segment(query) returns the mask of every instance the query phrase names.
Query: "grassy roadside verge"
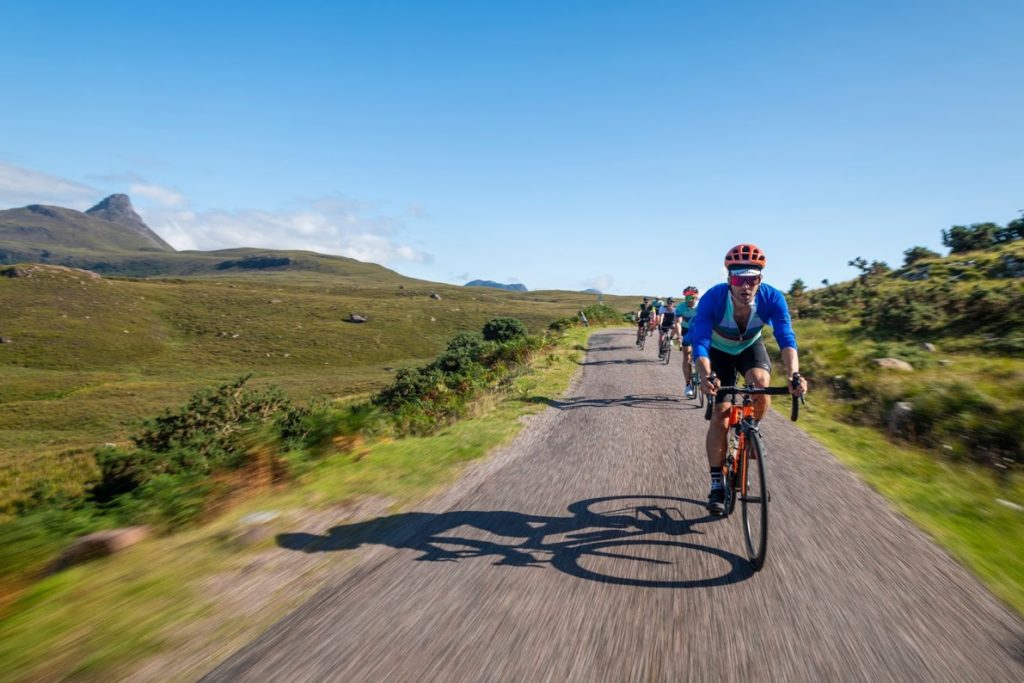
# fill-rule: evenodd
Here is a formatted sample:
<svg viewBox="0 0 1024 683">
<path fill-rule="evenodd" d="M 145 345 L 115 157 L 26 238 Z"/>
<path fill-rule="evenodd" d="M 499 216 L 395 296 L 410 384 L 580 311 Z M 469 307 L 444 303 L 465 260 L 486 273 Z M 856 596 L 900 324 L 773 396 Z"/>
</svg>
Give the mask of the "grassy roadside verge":
<svg viewBox="0 0 1024 683">
<path fill-rule="evenodd" d="M 502 394 L 489 394 L 474 404 L 473 415 L 434 435 L 368 444 L 354 453 L 329 457 L 288 490 L 256 496 L 210 525 L 146 542 L 116 557 L 81 566 L 39 581 L 6 608 L 0 620 L 0 670 L 13 680 L 130 678 L 141 680 L 191 680 L 308 597 L 340 565 L 337 557 L 311 556 L 276 547 L 274 534 L 299 531 L 317 533 L 336 524 L 393 511 L 421 499 L 453 480 L 468 463 L 509 440 L 522 428 L 521 417 L 545 408 L 530 397 L 559 397 L 578 368 L 579 346 L 584 343 L 593 329 L 570 329 L 554 349 L 534 357 L 530 372 L 516 378 Z M 276 514 L 265 540 L 244 547 L 237 542 L 238 523 L 250 513 L 271 510 Z"/>
<path fill-rule="evenodd" d="M 972 464 L 944 461 L 922 450 L 894 443 L 873 428 L 847 424 L 831 417 L 839 408 L 822 394 L 817 394 L 801 413 L 798 425 L 825 446 L 864 481 L 890 501 L 896 510 L 908 517 L 960 562 L 973 571 L 993 593 L 1020 614 L 1024 612 L 1024 512 L 998 501 L 1020 502 L 1024 499 L 1024 486 L 1017 477 L 1007 488 L 1000 487 L 990 472 Z"/>
</svg>

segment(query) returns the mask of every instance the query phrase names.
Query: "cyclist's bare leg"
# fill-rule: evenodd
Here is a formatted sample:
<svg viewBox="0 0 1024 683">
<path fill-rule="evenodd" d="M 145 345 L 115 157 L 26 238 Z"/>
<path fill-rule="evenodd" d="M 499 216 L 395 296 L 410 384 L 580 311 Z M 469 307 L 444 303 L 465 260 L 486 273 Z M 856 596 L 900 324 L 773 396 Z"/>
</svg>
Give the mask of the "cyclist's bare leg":
<svg viewBox="0 0 1024 683">
<path fill-rule="evenodd" d="M 693 384 L 693 379 L 691 375 L 690 358 L 692 350 L 690 346 L 686 345 L 682 345 L 682 340 L 680 340 L 682 355 L 683 353 L 682 368 L 683 366 L 684 379 L 686 384 Z"/>
<path fill-rule="evenodd" d="M 770 386 L 771 376 L 769 372 L 761 368 L 752 368 L 744 376 L 746 384 L 756 387 L 763 388 Z M 754 418 L 760 422 L 770 405 L 770 396 L 766 395 L 758 395 L 753 397 Z"/>
<path fill-rule="evenodd" d="M 715 404 L 706 439 L 706 448 L 708 457 L 709 467 L 713 469 L 719 469 L 723 466 L 728 442 L 727 435 L 729 414 L 732 404 L 722 401 Z"/>
</svg>

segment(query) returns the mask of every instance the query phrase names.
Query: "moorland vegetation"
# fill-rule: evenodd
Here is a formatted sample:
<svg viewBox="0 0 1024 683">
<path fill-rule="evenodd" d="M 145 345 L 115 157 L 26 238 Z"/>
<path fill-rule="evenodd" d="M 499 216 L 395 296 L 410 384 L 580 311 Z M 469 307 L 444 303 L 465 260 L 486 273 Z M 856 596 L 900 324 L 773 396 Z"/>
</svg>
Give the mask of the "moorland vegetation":
<svg viewBox="0 0 1024 683">
<path fill-rule="evenodd" d="M 801 329 L 802 365 L 837 401 L 837 410 L 847 421 L 879 427 L 893 435 L 942 453 L 944 457 L 975 462 L 1005 477 L 1017 466 L 1024 441 L 1024 219 L 1019 218 L 1002 227 L 994 223 L 954 226 L 942 236 L 951 253 L 944 257 L 919 245 L 904 251 L 904 263 L 895 269 L 882 262 L 856 258 L 848 263 L 860 272 L 853 280 L 808 291 L 799 279 L 790 289 L 789 296 Z M 878 363 L 880 358 L 895 358 L 911 364 L 912 372 L 893 372 Z"/>
<path fill-rule="evenodd" d="M 22 297 L 11 330 L 20 345 L 11 344 L 7 372 L 22 381 L 7 404 L 22 411 L 27 433 L 53 400 L 80 400 L 95 408 L 88 394 L 104 383 L 121 384 L 119 360 L 141 365 L 158 376 L 173 376 L 182 387 L 197 382 L 207 362 L 221 373 L 249 366 L 246 374 L 195 392 L 178 409 L 132 420 L 121 416 L 106 445 L 65 449 L 41 459 L 37 468 L 18 468 L 18 453 L 9 453 L 0 542 L 6 547 L 0 575 L 15 581 L 40 571 L 71 538 L 97 529 L 143 523 L 165 532 L 211 519 L 251 492 L 289 484 L 316 465 L 327 454 L 353 450 L 368 440 L 430 434 L 470 412 L 478 396 L 507 387 L 576 317 L 560 318 L 547 326 L 537 324 L 539 311 L 566 311 L 566 293 L 541 293 L 548 300 L 510 306 L 504 291 L 488 298 L 459 288 L 463 304 L 485 298 L 485 306 L 470 305 L 470 320 L 502 308 L 524 311 L 530 325 L 513 316 L 492 317 L 477 331 L 455 333 L 432 361 L 415 365 L 402 344 L 414 339 L 422 348 L 432 348 L 439 333 L 417 328 L 429 318 L 420 310 L 410 322 L 401 307 L 410 297 L 416 309 L 448 298 L 404 289 L 384 291 L 371 288 L 363 310 L 387 327 L 342 322 L 335 301 L 329 314 L 320 307 L 335 297 L 281 286 L 272 295 L 293 300 L 285 307 L 260 299 L 268 315 L 283 314 L 289 322 L 260 320 L 254 311 L 236 308 L 242 283 L 170 283 L 114 282 L 63 268 L 24 266 L 11 287 L 28 287 L 35 309 Z M 317 332 L 327 334 L 344 349 L 361 343 L 370 348 L 355 363 L 388 358 L 407 367 L 388 368 L 364 391 L 347 391 L 342 348 L 318 348 Z M 283 341 L 306 363 L 288 363 L 293 354 L 279 352 L 231 354 L 235 333 L 221 334 L 230 311 L 246 338 Z M 316 375 L 322 378 L 293 397 L 276 384 L 252 382 L 252 371 L 277 363 L 286 365 L 274 374 L 294 388 Z M 623 316 L 607 305 L 591 305 L 582 309 L 593 322 L 620 322 Z M 323 357 L 340 365 L 331 392 L 323 392 Z M 171 305 L 152 286 L 174 289 L 184 286 Z M 105 366 L 101 379 L 82 374 L 81 365 Z M 133 320 L 124 342 L 116 335 L 125 318 Z M 198 348 L 212 342 L 222 347 L 205 358 Z M 244 298 L 266 285 L 246 280 Z M 215 291 L 225 293 L 228 301 L 209 307 Z M 444 309 L 427 306 L 434 324 Z M 385 336 L 394 346 L 389 352 L 379 349 Z M 90 439 L 68 425 L 72 439 Z M 175 367 L 190 373 L 188 380 L 170 371 Z M 61 379 L 78 384 L 70 389 L 60 387 Z M 137 402 L 154 407 L 152 396 Z M 186 306 L 185 297 L 205 304 Z M 399 299 L 393 311 L 386 298 Z M 128 374 L 145 373 L 136 366 Z"/>
</svg>

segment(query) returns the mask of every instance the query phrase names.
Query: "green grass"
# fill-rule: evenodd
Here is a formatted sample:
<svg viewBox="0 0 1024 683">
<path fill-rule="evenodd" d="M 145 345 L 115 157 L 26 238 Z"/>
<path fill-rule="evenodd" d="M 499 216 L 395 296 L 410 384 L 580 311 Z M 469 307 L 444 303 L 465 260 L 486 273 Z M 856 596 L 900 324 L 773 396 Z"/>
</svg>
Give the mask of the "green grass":
<svg viewBox="0 0 1024 683">
<path fill-rule="evenodd" d="M 1007 487 L 1000 486 L 990 472 L 968 464 L 950 462 L 913 447 L 895 444 L 874 429 L 843 423 L 831 417 L 837 407 L 819 394 L 801 413 L 799 425 L 824 445 L 866 482 L 893 503 L 894 507 L 912 520 L 980 578 L 991 591 L 1019 613 L 1024 613 L 1024 513 L 997 502 L 1001 499 L 1024 505 L 1024 488 L 1019 477 L 1009 483 Z"/>
<path fill-rule="evenodd" d="M 0 277 L 0 334 L 14 341 L 0 346 L 0 522 L 9 517 L 41 482 L 82 490 L 92 470 L 82 466 L 79 455 L 107 442 L 124 443 L 142 419 L 179 404 L 200 388 L 224 383 L 253 372 L 253 388 L 275 384 L 300 403 L 317 397 L 340 398 L 369 393 L 389 383 L 396 369 L 429 361 L 460 331 L 479 328 L 487 319 L 504 315 L 520 318 L 535 332 L 593 302 L 594 296 L 570 292 L 516 292 L 435 284 L 403 277 L 376 265 L 322 257 L 335 271 L 306 270 L 157 280 L 96 279 L 73 271 L 43 268 L 26 278 Z M 369 316 L 370 322 L 362 325 L 343 322 L 352 311 Z M 634 303 L 631 299 L 608 297 L 623 309 Z"/>
<path fill-rule="evenodd" d="M 1001 599 L 1024 615 L 1024 513 L 997 500 L 1024 506 L 1024 485 L 1019 471 L 1001 478 L 983 449 L 985 434 L 1009 435 L 1021 425 L 1013 416 L 1024 410 L 1024 358 L 1001 356 L 981 350 L 982 336 L 968 329 L 955 339 L 931 336 L 936 352 L 925 351 L 920 339 L 878 339 L 868 334 L 857 324 L 800 319 L 795 325 L 800 342 L 801 367 L 813 380 L 813 398 L 798 423 L 862 478 L 980 578 Z M 898 439 L 886 434 L 886 417 L 896 401 L 908 401 L 918 410 L 940 411 L 941 418 L 926 431 L 915 427 Z M 895 357 L 911 363 L 915 371 L 907 373 L 880 369 L 871 360 L 880 357 Z M 839 375 L 850 388 L 846 394 L 828 390 Z"/>
<path fill-rule="evenodd" d="M 232 619 L 231 595 L 219 595 L 207 587 L 217 576 L 261 571 L 259 561 L 273 547 L 272 540 L 244 550 L 225 543 L 225 533 L 247 512 L 272 509 L 281 513 L 274 532 L 293 532 L 312 516 L 370 495 L 390 501 L 392 510 L 418 500 L 452 481 L 468 463 L 509 440 L 522 428 L 521 416 L 544 409 L 534 397 L 558 398 L 579 366 L 577 346 L 584 343 L 592 330 L 571 329 L 555 350 L 538 355 L 531 372 L 518 378 L 503 392 L 486 396 L 474 405 L 476 416 L 461 421 L 432 436 L 373 443 L 353 453 L 330 456 L 286 491 L 259 495 L 207 526 L 162 538 L 151 539 L 114 558 L 93 562 L 34 583 L 9 606 L 0 605 L 0 669 L 16 680 L 62 679 L 95 680 L 129 677 L 150 658 L 166 657 L 181 669 L 161 671 L 161 678 L 191 680 L 203 673 L 204 656 L 219 652 L 219 657 L 257 635 L 266 625 L 302 602 L 336 566 L 326 562 L 303 566 L 301 576 L 289 576 L 303 587 L 290 591 L 274 584 L 281 594 L 255 613 Z"/>
</svg>

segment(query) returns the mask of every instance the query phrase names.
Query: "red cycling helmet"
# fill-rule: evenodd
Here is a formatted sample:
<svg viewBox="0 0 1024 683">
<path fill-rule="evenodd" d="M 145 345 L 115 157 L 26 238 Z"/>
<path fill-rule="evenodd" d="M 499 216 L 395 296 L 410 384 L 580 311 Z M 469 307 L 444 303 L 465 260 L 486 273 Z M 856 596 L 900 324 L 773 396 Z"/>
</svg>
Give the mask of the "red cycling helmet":
<svg viewBox="0 0 1024 683">
<path fill-rule="evenodd" d="M 751 244 L 739 244 L 728 251 L 724 259 L 724 264 L 727 269 L 738 267 L 752 267 L 760 269 L 764 268 L 766 264 L 766 257 L 758 246 Z"/>
<path fill-rule="evenodd" d="M 687 286 L 683 291 L 684 296 L 697 295 L 699 292 L 698 288 L 694 286 Z"/>
</svg>

